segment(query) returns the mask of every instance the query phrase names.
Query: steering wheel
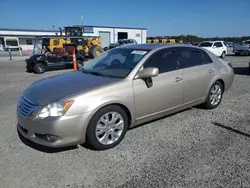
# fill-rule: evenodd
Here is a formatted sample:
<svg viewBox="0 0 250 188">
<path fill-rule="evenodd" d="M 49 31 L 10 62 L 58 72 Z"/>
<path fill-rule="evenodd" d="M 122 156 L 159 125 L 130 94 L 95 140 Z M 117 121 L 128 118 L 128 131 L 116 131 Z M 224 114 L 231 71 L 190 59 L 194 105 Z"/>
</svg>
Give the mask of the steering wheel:
<svg viewBox="0 0 250 188">
<path fill-rule="evenodd" d="M 111 65 L 109 65 L 113 68 L 120 68 L 122 65 L 123 64 L 119 61 L 121 60 L 115 59 L 111 62 Z"/>
</svg>

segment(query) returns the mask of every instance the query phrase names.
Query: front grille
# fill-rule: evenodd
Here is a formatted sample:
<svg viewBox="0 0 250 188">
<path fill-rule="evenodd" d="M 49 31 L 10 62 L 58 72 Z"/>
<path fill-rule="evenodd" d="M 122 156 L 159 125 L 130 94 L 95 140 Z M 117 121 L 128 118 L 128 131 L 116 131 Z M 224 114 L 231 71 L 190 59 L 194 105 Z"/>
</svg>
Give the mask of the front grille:
<svg viewBox="0 0 250 188">
<path fill-rule="evenodd" d="M 24 116 L 27 117 L 31 115 L 35 110 L 38 106 L 34 103 L 33 103 L 25 98 L 23 97 L 21 97 L 21 98 L 18 105 L 19 112 Z"/>
</svg>

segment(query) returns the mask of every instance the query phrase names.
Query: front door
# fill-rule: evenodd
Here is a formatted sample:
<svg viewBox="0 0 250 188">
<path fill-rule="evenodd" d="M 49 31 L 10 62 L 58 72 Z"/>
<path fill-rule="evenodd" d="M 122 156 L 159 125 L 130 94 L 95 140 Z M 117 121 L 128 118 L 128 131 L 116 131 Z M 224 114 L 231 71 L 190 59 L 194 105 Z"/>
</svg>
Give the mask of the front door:
<svg viewBox="0 0 250 188">
<path fill-rule="evenodd" d="M 185 104 L 199 100 L 207 96 L 207 91 L 209 86 L 213 79 L 215 71 L 214 65 L 210 57 L 202 50 L 194 48 L 190 49 L 190 48 L 181 47 L 183 48 L 179 48 L 180 56 L 182 57 L 180 61 L 180 69 L 182 69 L 183 75 L 184 97 L 184 102 Z"/>
<path fill-rule="evenodd" d="M 178 70 L 177 59 L 176 54 L 173 47 L 168 49 L 161 50 L 157 52 L 144 64 L 142 68 L 155 67 L 159 68 L 159 76 L 151 78 L 152 83 L 151 87 L 148 87 L 144 80 L 138 79 L 133 81 L 133 85 L 134 89 L 136 114 L 137 120 L 142 120 L 152 115 L 156 115 L 160 113 L 168 110 L 174 108 L 183 104 L 183 95 L 182 72 Z"/>
</svg>

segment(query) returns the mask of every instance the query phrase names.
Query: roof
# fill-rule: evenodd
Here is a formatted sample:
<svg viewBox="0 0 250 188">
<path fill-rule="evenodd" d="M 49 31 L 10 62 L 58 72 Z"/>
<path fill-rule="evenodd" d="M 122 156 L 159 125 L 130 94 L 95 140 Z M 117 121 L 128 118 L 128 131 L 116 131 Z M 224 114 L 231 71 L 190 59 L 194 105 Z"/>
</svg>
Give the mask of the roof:
<svg viewBox="0 0 250 188">
<path fill-rule="evenodd" d="M 77 36 L 63 35 L 38 35 L 35 37 L 42 38 L 75 38 L 79 39 L 84 38 L 89 38 L 92 37 L 90 38 L 96 37 L 100 37 L 98 36 L 85 36 L 87 35 L 83 36 Z"/>
<path fill-rule="evenodd" d="M 204 42 L 211 42 L 209 43 L 218 42 L 225 42 L 221 40 L 215 40 L 213 41 L 201 41 Z"/>
<path fill-rule="evenodd" d="M 104 26 L 90 25 L 83 25 L 83 27 L 88 27 L 103 28 L 110 28 L 125 29 L 136 29 L 143 30 L 147 30 L 147 28 L 142 28 L 138 27 L 140 28 L 136 27 L 128 27 L 116 26 L 118 27 L 114 26 Z M 79 25 L 71 25 L 74 26 L 81 26 Z"/>
<path fill-rule="evenodd" d="M 44 29 L 45 30 L 37 29 L 22 29 L 18 28 L 20 29 L 15 28 L 17 29 L 11 28 L 0 28 L 0 31 L 23 31 L 38 32 L 61 32 L 58 30 L 46 30 Z"/>
<path fill-rule="evenodd" d="M 144 50 L 151 50 L 164 47 L 177 46 L 190 47 L 190 45 L 185 44 L 173 43 L 175 44 L 167 43 L 149 43 L 145 44 L 134 44 L 124 45 L 120 47 L 123 48 L 129 48 Z M 191 46 L 194 47 L 196 46 Z"/>
<path fill-rule="evenodd" d="M 20 29 L 16 28 L 0 28 L 0 31 L 23 31 L 38 32 L 60 32 L 60 30 L 47 30 L 43 29 L 45 30 L 39 29 L 22 29 L 18 28 Z M 88 25 L 81 25 L 84 27 L 102 28 L 112 28 L 116 29 L 114 28 L 121 29 L 132 29 L 147 30 L 146 28 L 140 28 L 134 27 L 136 28 L 130 27 L 125 27 L 117 26 L 119 27 L 111 26 L 104 26 Z M 71 25 L 74 26 L 82 26 L 80 25 Z"/>
</svg>

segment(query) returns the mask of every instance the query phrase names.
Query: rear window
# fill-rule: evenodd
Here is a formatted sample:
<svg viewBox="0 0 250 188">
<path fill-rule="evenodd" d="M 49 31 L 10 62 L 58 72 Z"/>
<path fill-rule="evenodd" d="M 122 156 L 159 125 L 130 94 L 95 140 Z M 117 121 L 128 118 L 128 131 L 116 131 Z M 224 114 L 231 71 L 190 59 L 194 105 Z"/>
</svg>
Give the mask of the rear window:
<svg viewBox="0 0 250 188">
<path fill-rule="evenodd" d="M 201 47 L 211 47 L 213 43 L 211 42 L 203 42 L 198 45 Z"/>
</svg>

